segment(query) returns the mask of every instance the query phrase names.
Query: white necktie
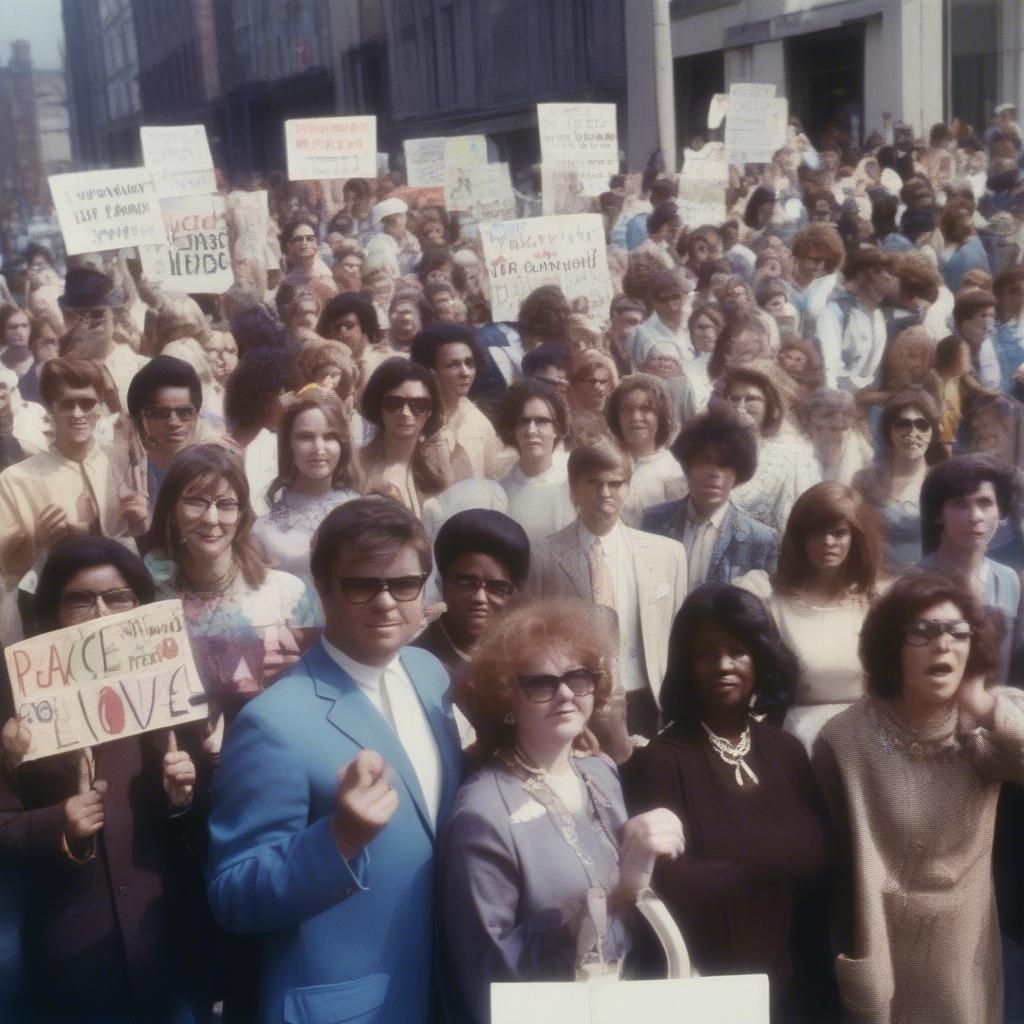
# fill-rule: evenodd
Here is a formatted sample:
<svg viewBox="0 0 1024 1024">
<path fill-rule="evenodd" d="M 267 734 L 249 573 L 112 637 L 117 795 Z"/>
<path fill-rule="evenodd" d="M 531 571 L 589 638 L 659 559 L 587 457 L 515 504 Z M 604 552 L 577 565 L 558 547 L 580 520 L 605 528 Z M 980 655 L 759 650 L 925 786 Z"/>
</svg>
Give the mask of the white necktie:
<svg viewBox="0 0 1024 1024">
<path fill-rule="evenodd" d="M 425 713 L 414 690 L 394 667 L 390 667 L 382 674 L 381 691 L 385 712 L 416 774 L 432 823 L 436 822 L 441 790 L 441 764 L 436 742 Z"/>
</svg>

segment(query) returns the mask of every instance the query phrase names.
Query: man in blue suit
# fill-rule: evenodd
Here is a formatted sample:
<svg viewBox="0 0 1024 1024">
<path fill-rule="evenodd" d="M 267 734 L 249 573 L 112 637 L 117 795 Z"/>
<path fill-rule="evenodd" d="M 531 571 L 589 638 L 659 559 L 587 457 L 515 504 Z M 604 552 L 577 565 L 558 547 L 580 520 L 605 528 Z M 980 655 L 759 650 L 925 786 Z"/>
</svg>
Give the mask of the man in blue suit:
<svg viewBox="0 0 1024 1024">
<path fill-rule="evenodd" d="M 778 538 L 775 530 L 751 517 L 732 502 L 730 496 L 734 487 L 751 479 L 757 465 L 757 448 L 753 433 L 730 412 L 714 411 L 695 417 L 687 423 L 672 446 L 672 452 L 688 477 L 689 495 L 683 499 L 661 504 L 648 510 L 642 522 L 643 530 L 681 541 L 687 550 L 688 590 L 708 581 L 729 583 L 755 568 L 770 574 L 774 571 L 777 557 Z"/>
<path fill-rule="evenodd" d="M 213 785 L 210 827 L 209 899 L 217 919 L 230 931 L 263 934 L 262 1022 L 372 1021 L 376 1024 L 425 1024 L 431 1019 L 434 924 L 434 863 L 436 836 L 460 781 L 461 757 L 457 730 L 445 697 L 449 679 L 439 661 L 425 651 L 405 646 L 422 625 L 422 588 L 431 568 L 430 543 L 420 523 L 404 508 L 386 499 L 365 497 L 338 507 L 323 521 L 314 540 L 310 566 L 325 613 L 324 635 L 284 677 L 245 707 L 229 730 Z"/>
</svg>

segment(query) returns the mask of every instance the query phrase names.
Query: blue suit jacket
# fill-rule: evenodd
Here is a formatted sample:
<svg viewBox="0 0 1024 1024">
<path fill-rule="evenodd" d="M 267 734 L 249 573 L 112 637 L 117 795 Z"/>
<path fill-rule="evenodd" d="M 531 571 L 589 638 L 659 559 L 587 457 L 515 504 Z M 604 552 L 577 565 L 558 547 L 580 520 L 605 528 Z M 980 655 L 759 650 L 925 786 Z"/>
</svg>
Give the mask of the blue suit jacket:
<svg viewBox="0 0 1024 1024">
<path fill-rule="evenodd" d="M 728 583 L 752 569 L 760 569 L 770 574 L 774 572 L 777 558 L 778 536 L 775 530 L 753 518 L 733 504 L 730 500 L 718 534 L 704 582 L 712 581 Z M 642 530 L 672 538 L 682 543 L 687 514 L 688 497 L 651 507 L 645 515 L 642 524 Z"/>
<path fill-rule="evenodd" d="M 213 912 L 226 930 L 265 935 L 261 1020 L 293 1024 L 325 1024 L 346 1021 L 380 1024 L 426 1024 L 431 1015 L 434 940 L 435 834 L 414 769 L 391 726 L 318 642 L 283 678 L 244 708 L 229 730 L 212 788 L 208 893 Z M 400 805 L 388 825 L 352 862 L 343 860 L 331 831 L 338 770 L 362 749 L 376 749 L 395 770 Z M 400 658 L 422 701 L 440 753 L 444 779 L 437 825 L 441 826 L 460 782 L 461 754 L 457 731 L 446 699 L 448 676 L 438 659 L 425 651 L 405 647 Z"/>
</svg>

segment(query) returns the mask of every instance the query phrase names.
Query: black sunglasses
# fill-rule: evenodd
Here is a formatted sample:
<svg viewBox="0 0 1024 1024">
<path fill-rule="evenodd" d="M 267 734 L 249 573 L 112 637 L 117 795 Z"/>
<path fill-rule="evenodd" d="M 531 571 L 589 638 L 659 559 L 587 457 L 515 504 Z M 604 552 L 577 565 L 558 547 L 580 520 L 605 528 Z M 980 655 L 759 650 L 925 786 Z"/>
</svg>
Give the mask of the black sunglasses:
<svg viewBox="0 0 1024 1024">
<path fill-rule="evenodd" d="M 148 408 L 143 411 L 143 416 L 148 419 L 152 419 L 166 421 L 170 419 L 172 415 L 176 415 L 180 422 L 190 422 L 196 415 L 197 411 L 195 407 L 191 405 L 183 405 L 175 407 L 158 407 Z"/>
<path fill-rule="evenodd" d="M 539 703 L 546 703 L 554 698 L 562 683 L 567 685 L 575 697 L 587 696 L 595 692 L 598 681 L 602 674 L 600 671 L 587 668 L 576 668 L 560 676 L 548 675 L 520 675 L 519 684 L 529 701 Z"/>
<path fill-rule="evenodd" d="M 908 432 L 913 429 L 920 433 L 931 432 L 931 426 L 927 419 L 921 417 L 915 418 L 901 417 L 894 421 L 894 429 L 901 432 Z"/>
<path fill-rule="evenodd" d="M 411 602 L 419 596 L 428 577 L 427 573 L 415 575 L 384 578 L 366 577 L 336 577 L 342 593 L 346 601 L 352 604 L 365 604 L 375 599 L 381 592 L 386 591 L 398 602 Z"/>
<path fill-rule="evenodd" d="M 448 582 L 456 589 L 467 594 L 476 594 L 482 587 L 487 595 L 504 598 L 512 597 L 516 590 L 515 585 L 509 581 L 500 579 L 487 579 L 467 574 L 453 573 Z"/>
<path fill-rule="evenodd" d="M 408 397 L 397 395 L 385 395 L 381 400 L 382 410 L 395 415 L 406 406 L 414 417 L 427 414 L 431 411 L 432 405 L 431 400 L 426 397 Z"/>
</svg>

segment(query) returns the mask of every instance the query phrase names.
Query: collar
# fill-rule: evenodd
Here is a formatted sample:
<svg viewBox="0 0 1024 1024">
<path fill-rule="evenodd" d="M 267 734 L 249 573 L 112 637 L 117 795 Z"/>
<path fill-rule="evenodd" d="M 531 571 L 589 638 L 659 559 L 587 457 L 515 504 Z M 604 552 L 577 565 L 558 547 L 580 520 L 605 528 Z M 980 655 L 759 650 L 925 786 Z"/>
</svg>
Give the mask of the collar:
<svg viewBox="0 0 1024 1024">
<path fill-rule="evenodd" d="M 698 526 L 708 523 L 717 530 L 721 527 L 722 522 L 729 506 L 728 500 L 715 512 L 710 517 L 702 518 L 698 516 L 695 508 L 692 502 L 687 502 L 687 521 Z"/>
<path fill-rule="evenodd" d="M 594 534 L 577 518 L 577 525 L 580 544 L 584 552 L 588 551 L 595 540 L 599 540 L 603 551 L 606 557 L 613 558 L 617 557 L 624 542 L 622 523 L 618 521 L 609 533 L 601 537 Z"/>
<path fill-rule="evenodd" d="M 362 689 L 378 690 L 384 674 L 395 665 L 398 660 L 398 654 L 385 666 L 371 666 L 354 659 L 342 651 L 321 635 L 320 641 L 329 657 L 345 671 L 356 683 Z"/>
</svg>

